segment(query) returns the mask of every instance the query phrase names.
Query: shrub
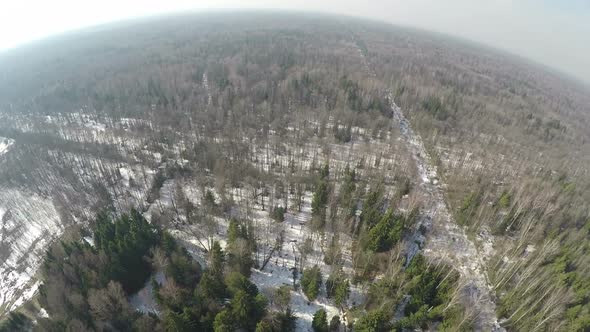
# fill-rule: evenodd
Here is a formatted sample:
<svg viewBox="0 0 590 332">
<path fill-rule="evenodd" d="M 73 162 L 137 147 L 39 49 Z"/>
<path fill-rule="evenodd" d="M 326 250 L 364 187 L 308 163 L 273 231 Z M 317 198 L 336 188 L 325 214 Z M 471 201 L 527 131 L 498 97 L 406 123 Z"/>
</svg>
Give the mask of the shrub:
<svg viewBox="0 0 590 332">
<path fill-rule="evenodd" d="M 285 218 L 284 215 L 286 211 L 285 208 L 281 207 L 282 206 L 277 206 L 272 210 L 271 217 L 274 220 L 278 222 L 283 222 Z"/>
</svg>

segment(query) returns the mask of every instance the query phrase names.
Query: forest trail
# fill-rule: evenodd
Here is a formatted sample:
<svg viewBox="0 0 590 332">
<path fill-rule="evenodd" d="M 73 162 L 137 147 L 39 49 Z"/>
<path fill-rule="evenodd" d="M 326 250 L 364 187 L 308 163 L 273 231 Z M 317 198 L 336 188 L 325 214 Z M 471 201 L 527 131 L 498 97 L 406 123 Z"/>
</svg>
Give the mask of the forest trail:
<svg viewBox="0 0 590 332">
<path fill-rule="evenodd" d="M 422 246 L 425 256 L 448 263 L 460 273 L 461 277 L 460 281 L 467 312 L 472 311 L 474 322 L 474 328 L 478 331 L 506 331 L 499 325 L 496 314 L 496 305 L 491 295 L 493 290 L 487 279 L 483 254 L 477 250 L 476 246 L 467 236 L 463 228 L 457 224 L 448 209 L 446 204 L 437 170 L 426 150 L 420 135 L 414 132 L 409 122 L 405 117 L 400 107 L 395 104 L 392 91 L 388 88 L 386 92 L 388 101 L 392 111 L 393 120 L 399 125 L 401 136 L 414 160 L 420 179 L 417 184 L 417 188 L 423 196 L 423 207 L 421 211 L 420 228 L 426 229 L 426 239 L 417 231 L 412 237 L 408 250 L 408 256 L 412 258 Z M 377 78 L 376 73 L 371 67 L 365 54 L 356 42 L 355 43 L 364 66 L 370 77 Z"/>
<path fill-rule="evenodd" d="M 207 99 L 207 106 L 211 106 L 213 98 L 212 95 L 209 85 L 207 72 L 204 72 L 203 74 L 202 83 L 207 93 L 208 98 Z"/>
</svg>

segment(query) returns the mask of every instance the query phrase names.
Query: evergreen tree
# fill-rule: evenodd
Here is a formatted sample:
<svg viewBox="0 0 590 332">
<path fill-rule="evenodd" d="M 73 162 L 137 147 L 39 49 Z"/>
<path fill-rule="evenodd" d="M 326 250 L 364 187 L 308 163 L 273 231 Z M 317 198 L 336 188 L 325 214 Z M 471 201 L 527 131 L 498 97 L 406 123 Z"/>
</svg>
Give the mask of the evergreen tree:
<svg viewBox="0 0 590 332">
<path fill-rule="evenodd" d="M 231 302 L 231 312 L 233 317 L 238 324 L 243 324 L 249 321 L 254 310 L 254 305 L 252 296 L 243 290 L 238 290 L 234 295 Z"/>
<path fill-rule="evenodd" d="M 197 325 L 190 317 L 186 312 L 177 313 L 173 311 L 169 310 L 165 313 L 164 322 L 164 326 L 167 331 L 182 332 L 187 332 L 194 331 L 197 327 Z"/>
<path fill-rule="evenodd" d="M 352 205 L 352 200 L 353 196 L 352 196 L 356 189 L 356 174 L 355 170 L 351 170 L 347 164 L 345 171 L 344 179 L 343 182 L 340 193 L 340 202 L 345 209 L 350 209 L 351 203 Z"/>
<path fill-rule="evenodd" d="M 279 222 L 283 222 L 285 217 L 284 216 L 286 211 L 284 207 L 279 206 L 272 209 L 271 218 L 276 221 Z"/>
<path fill-rule="evenodd" d="M 201 267 L 199 263 L 193 260 L 189 253 L 183 248 L 181 248 L 170 255 L 169 263 L 166 267 L 166 271 L 179 285 L 190 288 L 194 288 L 197 284 L 201 276 Z"/>
<path fill-rule="evenodd" d="M 333 316 L 331 320 L 330 319 L 329 330 L 331 332 L 337 332 L 340 330 L 341 320 L 340 322 L 340 318 L 338 315 L 334 315 L 336 316 Z"/>
<path fill-rule="evenodd" d="M 329 176 L 329 165 L 327 162 L 320 170 L 320 179 L 323 180 L 327 180 Z"/>
<path fill-rule="evenodd" d="M 334 302 L 338 307 L 342 307 L 346 302 L 350 294 L 350 285 L 348 280 L 345 280 L 341 282 L 336 286 L 336 290 L 334 296 Z"/>
<path fill-rule="evenodd" d="M 226 287 L 219 275 L 210 270 L 206 270 L 203 274 L 198 286 L 195 291 L 195 295 L 200 299 L 205 302 L 214 301 L 221 302 L 226 295 Z"/>
<path fill-rule="evenodd" d="M 27 317 L 23 314 L 19 312 L 10 312 L 7 319 L 4 321 L 0 321 L 0 332 L 23 331 L 28 330 L 27 326 L 31 323 Z"/>
<path fill-rule="evenodd" d="M 272 324 L 267 320 L 262 320 L 256 325 L 256 329 L 255 332 L 274 332 L 275 330 L 273 328 Z"/>
<path fill-rule="evenodd" d="M 258 321 L 262 318 L 266 311 L 266 307 L 267 303 L 265 297 L 261 294 L 257 294 L 254 296 L 243 290 L 238 290 L 233 297 L 230 304 L 232 316 L 237 325 L 248 330 L 254 330 Z"/>
<path fill-rule="evenodd" d="M 243 275 L 238 272 L 232 272 L 227 275 L 225 282 L 231 295 L 234 296 L 237 292 L 242 291 L 253 297 L 258 294 L 258 290 L 256 286 L 247 278 Z"/>
<path fill-rule="evenodd" d="M 213 328 L 215 332 L 224 332 L 231 331 L 235 330 L 234 323 L 236 321 L 229 309 L 225 309 L 218 313 L 215 317 Z"/>
<path fill-rule="evenodd" d="M 361 215 L 360 216 L 362 223 L 368 228 L 366 229 L 371 229 L 380 220 L 382 212 L 382 191 L 380 187 L 371 190 L 368 194 L 364 202 Z M 359 228 L 356 233 L 360 232 Z"/>
<path fill-rule="evenodd" d="M 324 180 L 321 180 L 316 187 L 313 197 L 312 202 L 312 215 L 320 215 L 325 212 L 326 205 L 328 200 L 329 191 L 328 182 Z"/>
<path fill-rule="evenodd" d="M 349 281 L 345 279 L 341 273 L 333 273 L 326 281 L 325 285 L 327 297 L 333 299 L 334 303 L 339 307 L 345 304 L 349 296 L 350 292 L 350 286 Z"/>
<path fill-rule="evenodd" d="M 323 226 L 324 220 L 325 222 L 326 206 L 328 201 L 329 191 L 330 191 L 328 179 L 329 175 L 329 165 L 325 164 L 320 170 L 320 177 L 316 186 L 312 201 L 312 215 L 315 217 L 319 217 Z"/>
<path fill-rule="evenodd" d="M 204 205 L 209 211 L 213 211 L 217 206 L 216 202 L 215 201 L 215 197 L 211 190 L 207 189 L 204 197 L 203 202 Z"/>
<path fill-rule="evenodd" d="M 295 316 L 290 308 L 287 308 L 287 309 L 284 314 L 280 313 L 278 317 L 281 323 L 280 331 L 283 332 L 291 332 L 295 331 L 296 327 L 296 323 L 297 317 Z"/>
<path fill-rule="evenodd" d="M 237 219 L 231 217 L 230 222 L 228 228 L 227 234 L 227 238 L 228 246 L 229 246 L 235 243 L 238 238 L 242 236 L 242 234 L 240 224 Z"/>
<path fill-rule="evenodd" d="M 403 236 L 406 227 L 404 218 L 394 215 L 392 209 L 389 209 L 381 218 L 379 222 L 375 226 L 371 228 L 368 234 L 368 239 L 366 243 L 366 248 L 375 252 L 381 252 L 389 250 L 394 245 L 400 241 Z"/>
<path fill-rule="evenodd" d="M 353 328 L 354 332 L 373 332 L 388 331 L 390 326 L 389 325 L 389 318 L 384 312 L 380 310 L 375 310 L 377 311 L 372 311 L 363 316 L 356 321 Z"/>
<path fill-rule="evenodd" d="M 213 275 L 221 277 L 223 273 L 225 257 L 224 258 L 224 253 L 218 241 L 214 241 L 214 242 L 210 251 L 208 254 L 209 269 Z"/>
<path fill-rule="evenodd" d="M 322 277 L 320 269 L 316 264 L 315 266 L 309 269 L 305 269 L 302 276 L 301 281 L 301 286 L 306 297 L 311 301 L 315 300 L 319 294 L 320 289 L 322 281 Z"/>
<path fill-rule="evenodd" d="M 254 264 L 254 261 L 252 257 L 252 253 L 256 248 L 255 240 L 247 226 L 242 224 L 237 220 L 232 218 L 228 229 L 227 262 L 228 266 L 231 270 L 239 272 L 246 276 L 249 276 L 251 272 L 251 268 Z"/>
<path fill-rule="evenodd" d="M 109 217 L 105 215 L 100 215 L 97 221 L 94 236 L 96 250 L 103 253 L 111 261 L 106 269 L 100 271 L 103 280 L 115 280 L 120 282 L 129 294 L 141 288 L 151 273 L 150 263 L 145 260 L 136 258 L 145 256 L 151 247 L 157 243 L 158 236 L 155 228 L 147 222 L 143 216 L 136 210 L 132 210 L 129 215 L 124 215 L 112 222 Z"/>
<path fill-rule="evenodd" d="M 312 327 L 314 332 L 328 332 L 329 330 L 326 311 L 324 309 L 320 309 L 314 314 L 312 322 Z"/>
</svg>

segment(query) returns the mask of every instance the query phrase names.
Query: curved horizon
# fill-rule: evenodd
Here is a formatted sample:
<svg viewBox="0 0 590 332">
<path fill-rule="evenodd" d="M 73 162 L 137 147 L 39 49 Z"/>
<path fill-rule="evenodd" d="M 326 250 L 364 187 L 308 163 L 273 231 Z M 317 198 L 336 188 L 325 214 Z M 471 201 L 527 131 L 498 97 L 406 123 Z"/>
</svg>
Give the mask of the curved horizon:
<svg viewBox="0 0 590 332">
<path fill-rule="evenodd" d="M 268 8 L 209 8 L 211 9 L 174 11 L 159 13 L 147 14 L 142 16 L 126 17 L 119 19 L 82 26 L 67 30 L 53 33 L 34 39 L 25 41 L 7 48 L 0 47 L 0 55 L 10 55 L 10 53 L 51 42 L 57 39 L 80 33 L 91 32 L 92 30 L 104 28 L 112 28 L 123 25 L 125 26 L 137 24 L 147 23 L 151 20 L 170 18 L 177 16 L 188 15 L 203 15 L 208 13 L 223 14 L 238 13 L 243 14 L 248 13 L 252 14 L 259 13 L 272 13 L 329 16 L 333 18 L 344 18 L 384 24 L 399 28 L 416 30 L 435 35 L 437 35 L 442 38 L 450 38 L 456 41 L 468 43 L 473 47 L 484 48 L 504 56 L 513 57 L 529 65 L 535 66 L 539 66 L 546 71 L 552 72 L 574 82 L 590 88 L 590 80 L 584 78 L 552 65 L 548 64 L 525 55 L 519 54 L 509 49 L 502 48 L 492 44 L 450 33 L 438 31 L 416 26 L 391 22 L 377 18 L 351 15 L 347 14 L 339 14 L 331 12 Z"/>
<path fill-rule="evenodd" d="M 47 4 L 30 4 L 27 0 L 4 5 L 3 16 L 0 22 L 0 53 L 71 32 L 113 23 L 123 23 L 130 20 L 187 13 L 199 13 L 211 11 L 263 11 L 274 10 L 339 15 L 375 20 L 399 26 L 420 29 L 468 40 L 519 56 L 549 67 L 590 84 L 590 47 L 584 37 L 590 34 L 590 3 L 578 0 L 557 1 L 553 0 L 515 2 L 508 0 L 498 0 L 487 3 L 475 3 L 465 0 L 452 0 L 441 4 L 434 0 L 418 0 L 409 4 L 399 0 L 388 1 L 376 0 L 361 4 L 348 0 L 336 2 L 330 0 L 319 3 L 307 3 L 302 0 L 284 0 L 277 2 L 262 0 L 252 0 L 245 2 L 230 0 L 193 2 L 185 0 L 172 0 L 163 4 L 156 1 L 128 1 L 122 4 L 109 1 L 82 5 L 70 0 L 61 0 Z M 38 8 L 34 13 L 30 12 L 32 7 Z"/>
</svg>

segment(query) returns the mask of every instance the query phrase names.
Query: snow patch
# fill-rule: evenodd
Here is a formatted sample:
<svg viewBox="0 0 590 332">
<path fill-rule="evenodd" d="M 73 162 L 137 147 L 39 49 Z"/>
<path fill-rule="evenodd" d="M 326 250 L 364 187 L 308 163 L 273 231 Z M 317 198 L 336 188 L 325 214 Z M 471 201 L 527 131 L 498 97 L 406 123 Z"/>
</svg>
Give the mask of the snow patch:
<svg viewBox="0 0 590 332">
<path fill-rule="evenodd" d="M 49 318 L 49 316 L 47 312 L 44 308 L 41 308 L 38 314 L 39 317 L 44 318 Z"/>
<path fill-rule="evenodd" d="M 152 313 L 158 315 L 159 315 L 159 308 L 154 297 L 152 282 L 151 278 L 147 280 L 143 288 L 136 293 L 132 295 L 129 299 L 131 306 L 141 313 L 148 314 Z M 159 271 L 152 276 L 159 285 L 164 285 L 166 282 L 166 277 L 162 271 Z"/>
<path fill-rule="evenodd" d="M 85 236 L 87 237 L 83 237 L 83 240 L 91 246 L 94 247 L 95 245 L 93 237 L 89 236 Z"/>
<path fill-rule="evenodd" d="M 125 167 L 118 168 L 123 182 L 123 184 L 125 187 L 129 187 L 130 181 L 131 176 L 130 175 L 131 170 L 129 168 Z"/>
<path fill-rule="evenodd" d="M 7 251 L 0 251 L 0 311 L 10 311 L 15 309 L 34 295 L 39 284 L 33 279 L 40 264 L 48 244 L 57 236 L 63 232 L 63 228 L 56 210 L 51 201 L 34 194 L 26 193 L 18 190 L 3 188 L 0 192 L 0 207 L 1 213 L 0 244 L 6 248 L 11 248 Z"/>
<path fill-rule="evenodd" d="M 1 156 L 7 152 L 8 152 L 9 148 L 14 144 L 14 140 L 2 137 L 0 137 L 0 156 Z"/>
</svg>

